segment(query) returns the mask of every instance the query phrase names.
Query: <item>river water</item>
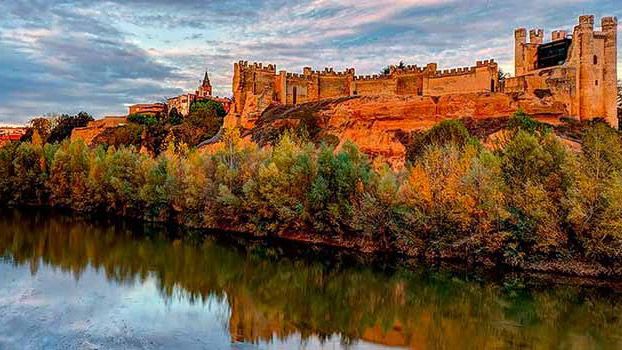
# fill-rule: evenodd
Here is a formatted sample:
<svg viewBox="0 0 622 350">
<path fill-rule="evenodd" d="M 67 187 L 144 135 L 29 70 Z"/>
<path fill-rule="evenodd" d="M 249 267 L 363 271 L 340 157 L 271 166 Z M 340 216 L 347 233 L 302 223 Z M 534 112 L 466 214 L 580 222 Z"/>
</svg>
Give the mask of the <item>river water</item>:
<svg viewBox="0 0 622 350">
<path fill-rule="evenodd" d="M 622 349 L 622 295 L 615 286 L 592 286 L 524 276 L 519 274 L 491 278 L 471 273 L 408 267 L 340 252 L 311 247 L 255 242 L 225 233 L 213 234 L 182 232 L 128 222 L 111 222 L 46 211 L 23 211 L 0 209 L 0 349 L 396 349 Z"/>
</svg>

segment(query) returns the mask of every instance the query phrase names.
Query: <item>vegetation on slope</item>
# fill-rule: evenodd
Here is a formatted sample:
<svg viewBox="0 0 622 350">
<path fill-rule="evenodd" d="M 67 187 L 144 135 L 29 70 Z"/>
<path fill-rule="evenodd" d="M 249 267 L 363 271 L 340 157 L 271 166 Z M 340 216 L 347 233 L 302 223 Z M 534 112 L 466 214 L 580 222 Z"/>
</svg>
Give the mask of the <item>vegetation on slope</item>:
<svg viewBox="0 0 622 350">
<path fill-rule="evenodd" d="M 138 148 L 142 147 L 149 153 L 156 156 L 167 149 L 169 143 L 173 143 L 176 148 L 183 144 L 193 147 L 214 136 L 223 124 L 225 112 L 221 104 L 214 101 L 199 101 L 192 104 L 188 117 L 183 117 L 174 107 L 167 116 L 135 114 L 128 116 L 128 124 L 105 130 L 93 140 L 93 144 L 118 147 L 132 145 Z"/>
<path fill-rule="evenodd" d="M 6 204 L 31 204 L 61 206 L 84 212 L 104 212 L 161 221 L 172 221 L 189 226 L 226 228 L 260 235 L 307 234 L 314 237 L 432 258 L 459 258 L 483 263 L 538 268 L 563 269 L 577 273 L 576 265 L 561 262 L 571 261 L 608 266 L 613 270 L 596 272 L 619 274 L 622 261 L 622 140 L 618 132 L 601 123 L 593 123 L 583 135 L 583 152 L 571 152 L 551 132 L 523 115 L 510 120 L 511 133 L 502 148 L 492 151 L 485 148 L 457 121 L 443 122 L 423 136 L 426 144 L 406 169 L 396 172 L 387 165 L 371 161 L 350 142 L 337 150 L 330 146 L 318 146 L 286 133 L 274 147 L 263 148 L 243 142 L 234 131 L 224 132 L 222 148 L 212 154 L 170 145 L 156 158 L 138 153 L 134 147 L 89 148 L 80 142 L 55 144 L 29 143 L 10 144 L 0 150 L 0 202 Z"/>
</svg>

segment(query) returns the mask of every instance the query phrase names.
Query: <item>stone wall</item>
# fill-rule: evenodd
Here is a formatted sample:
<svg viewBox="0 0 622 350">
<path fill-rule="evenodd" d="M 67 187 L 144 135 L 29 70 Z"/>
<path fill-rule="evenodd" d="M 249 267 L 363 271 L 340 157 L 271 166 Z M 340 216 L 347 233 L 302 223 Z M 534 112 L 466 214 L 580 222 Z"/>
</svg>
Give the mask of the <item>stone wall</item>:
<svg viewBox="0 0 622 350">
<path fill-rule="evenodd" d="M 137 104 L 129 106 L 128 111 L 129 115 L 135 114 L 156 115 L 158 114 L 163 115 L 167 115 L 167 105 L 163 103 L 148 103 L 144 104 Z"/>
<path fill-rule="evenodd" d="M 83 140 L 87 145 L 90 145 L 95 137 L 96 137 L 104 131 L 110 128 L 113 128 L 127 123 L 127 118 L 124 116 L 108 116 L 101 119 L 89 122 L 87 126 L 73 129 L 71 136 L 71 141 L 75 141 L 79 139 Z"/>
<path fill-rule="evenodd" d="M 391 67 L 388 75 L 356 76 L 353 67 L 342 71 L 335 71 L 331 68 L 326 68 L 322 71 L 315 71 L 308 67 L 304 68 L 302 73 L 298 74 L 281 71 L 277 74 L 275 65 L 240 61 L 234 65 L 233 92 L 235 102 L 233 112 L 239 114 L 244 114 L 246 107 L 262 110 L 271 104 L 296 105 L 325 99 L 352 96 L 377 96 L 381 95 L 398 96 L 404 95 L 437 96 L 454 93 L 494 92 L 498 85 L 498 65 L 493 60 L 477 62 L 476 66 L 442 71 L 437 71 L 437 65 L 432 63 L 424 67 L 411 66 L 399 67 Z"/>
</svg>

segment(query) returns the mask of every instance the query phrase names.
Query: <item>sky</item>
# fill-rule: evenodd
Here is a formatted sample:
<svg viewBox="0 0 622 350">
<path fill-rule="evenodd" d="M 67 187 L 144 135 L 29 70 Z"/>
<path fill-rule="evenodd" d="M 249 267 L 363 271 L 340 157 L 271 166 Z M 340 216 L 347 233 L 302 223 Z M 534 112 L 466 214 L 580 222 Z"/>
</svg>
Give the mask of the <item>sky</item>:
<svg viewBox="0 0 622 350">
<path fill-rule="evenodd" d="M 601 16 L 616 16 L 622 19 L 620 0 L 585 1 L 581 0 L 338 0 L 209 0 L 199 1 L 177 0 L 0 0 L 0 124 L 23 124 L 34 116 L 58 113 L 74 114 L 85 110 L 96 117 L 125 114 L 129 104 L 160 101 L 195 89 L 207 68 L 216 96 L 230 96 L 234 61 L 245 60 L 277 64 L 277 70 L 300 72 L 305 65 L 318 69 L 333 67 L 338 71 L 353 66 L 358 74 L 376 74 L 385 66 L 402 62 L 421 65 L 436 61 L 441 69 L 473 65 L 476 60 L 494 58 L 505 72 L 513 72 L 513 32 L 516 27 L 543 28 L 548 40 L 553 29 L 572 29 L 581 13 L 594 14 L 598 28 Z M 622 39 L 618 39 L 618 65 L 622 67 Z M 622 68 L 617 73 L 622 77 Z"/>
</svg>

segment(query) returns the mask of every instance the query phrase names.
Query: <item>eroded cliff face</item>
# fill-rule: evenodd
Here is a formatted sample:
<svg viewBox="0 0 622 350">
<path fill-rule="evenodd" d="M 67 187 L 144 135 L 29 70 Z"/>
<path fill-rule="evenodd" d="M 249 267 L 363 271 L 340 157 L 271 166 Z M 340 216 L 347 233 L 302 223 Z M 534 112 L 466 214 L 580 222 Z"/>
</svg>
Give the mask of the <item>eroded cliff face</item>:
<svg viewBox="0 0 622 350">
<path fill-rule="evenodd" d="M 349 97 L 330 99 L 293 106 L 273 105 L 260 112 L 257 108 L 245 108 L 243 115 L 230 115 L 225 125 L 241 127 L 244 135 L 248 136 L 261 145 L 275 141 L 284 130 L 304 128 L 315 141 L 331 140 L 339 146 L 349 140 L 357 144 L 362 151 L 374 157 L 381 157 L 397 167 L 404 163 L 406 152 L 401 136 L 413 131 L 426 130 L 445 119 L 453 119 L 468 118 L 478 120 L 506 118 L 520 108 L 540 120 L 555 123 L 561 117 L 569 115 L 563 104 L 557 103 L 548 93 L 544 92 L 538 96 L 519 93 L 514 94 L 488 93 L 455 94 L 438 97 L 422 96 L 381 96 Z M 246 107 L 261 105 L 250 103 Z"/>
</svg>

